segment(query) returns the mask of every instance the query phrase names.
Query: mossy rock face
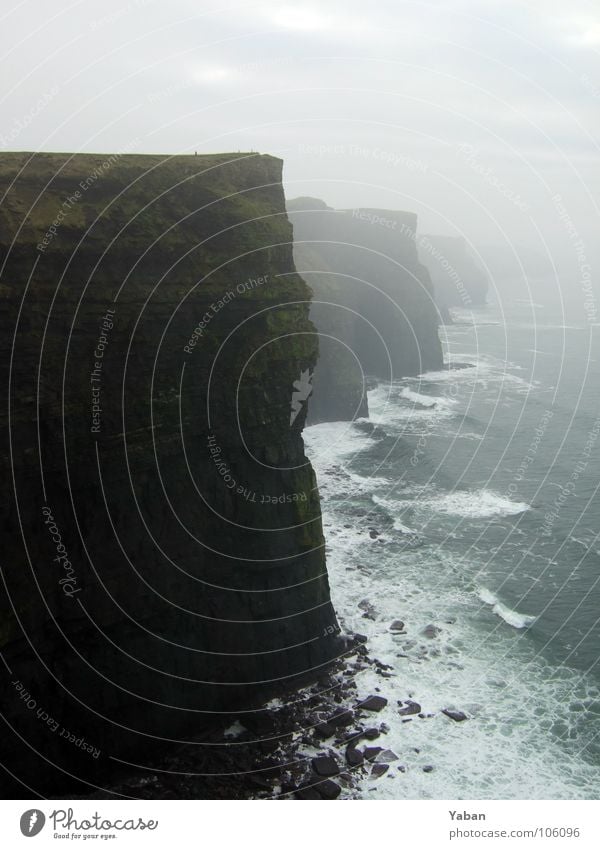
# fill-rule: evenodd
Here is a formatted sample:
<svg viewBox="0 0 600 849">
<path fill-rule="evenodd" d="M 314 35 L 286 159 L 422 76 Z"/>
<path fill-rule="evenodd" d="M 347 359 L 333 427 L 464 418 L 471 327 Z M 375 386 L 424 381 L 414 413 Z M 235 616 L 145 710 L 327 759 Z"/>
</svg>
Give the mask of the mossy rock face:
<svg viewBox="0 0 600 849">
<path fill-rule="evenodd" d="M 14 492 L 7 493 L 4 555 L 6 588 L 0 604 L 2 653 L 13 673 L 45 712 L 102 751 L 97 759 L 62 738 L 9 692 L 6 714 L 17 731 L 50 759 L 41 772 L 16 738 L 3 738 L 3 760 L 34 788 L 49 780 L 65 786 L 65 771 L 87 778 L 115 758 L 150 750 L 156 740 L 180 740 L 228 710 L 253 708 L 270 695 L 320 672 L 338 650 L 327 628 L 335 623 L 327 579 L 318 491 L 301 439 L 306 402 L 290 425 L 294 382 L 317 361 L 318 342 L 309 314 L 311 291 L 295 270 L 278 158 L 248 154 L 175 157 L 3 154 L 0 158 L 0 236 L 3 378 L 11 383 L 10 420 L 3 418 L 5 480 L 14 480 Z"/>
<path fill-rule="evenodd" d="M 320 355 L 314 378 L 314 390 L 308 421 L 348 420 L 368 414 L 366 395 L 367 374 L 388 381 L 442 367 L 442 353 L 438 333 L 439 316 L 429 273 L 419 261 L 417 253 L 417 217 L 414 213 L 375 209 L 334 210 L 316 198 L 298 198 L 288 202 L 287 207 L 294 230 L 294 253 L 296 266 L 314 292 L 310 315 L 319 333 Z"/>
</svg>

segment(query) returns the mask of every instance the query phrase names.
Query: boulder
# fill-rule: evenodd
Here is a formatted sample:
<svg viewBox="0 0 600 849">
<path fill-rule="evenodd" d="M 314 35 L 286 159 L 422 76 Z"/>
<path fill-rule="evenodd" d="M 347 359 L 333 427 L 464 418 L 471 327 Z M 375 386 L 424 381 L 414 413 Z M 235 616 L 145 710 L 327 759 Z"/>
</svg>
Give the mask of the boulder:
<svg viewBox="0 0 600 849">
<path fill-rule="evenodd" d="M 321 782 L 315 786 L 321 799 L 334 800 L 340 795 L 341 789 L 339 785 L 330 779 Z"/>
<path fill-rule="evenodd" d="M 372 768 L 370 774 L 372 778 L 378 778 L 385 774 L 389 770 L 389 765 L 385 763 L 375 763 Z"/>
<path fill-rule="evenodd" d="M 354 746 L 350 746 L 347 747 L 345 755 L 347 764 L 352 767 L 361 766 L 364 762 L 364 757 L 361 751 Z"/>
<path fill-rule="evenodd" d="M 416 702 L 412 700 L 408 699 L 403 702 L 401 701 L 397 702 L 401 705 L 404 704 L 405 706 L 400 708 L 398 712 L 400 716 L 410 716 L 418 714 L 421 712 L 421 705 Z"/>
<path fill-rule="evenodd" d="M 336 760 L 330 756 L 320 756 L 312 759 L 312 768 L 317 775 L 321 777 L 328 777 L 338 775 L 340 771 Z"/>
<path fill-rule="evenodd" d="M 461 722 L 467 720 L 468 716 L 463 712 L 458 710 L 448 708 L 441 711 L 448 717 L 456 722 Z"/>
<path fill-rule="evenodd" d="M 306 785 L 299 788 L 295 793 L 295 798 L 303 800 L 319 800 L 322 798 L 313 785 Z"/>
<path fill-rule="evenodd" d="M 383 696 L 372 695 L 360 702 L 357 706 L 362 709 L 373 712 L 379 712 L 387 705 L 388 701 Z"/>
<path fill-rule="evenodd" d="M 333 736 L 335 732 L 335 727 L 331 724 L 326 722 L 315 726 L 314 731 L 315 734 L 319 739 L 324 740 L 329 738 Z"/>
<path fill-rule="evenodd" d="M 365 730 L 363 734 L 364 737 L 369 740 L 373 740 L 377 739 L 380 735 L 380 730 L 374 727 L 372 727 Z"/>
<path fill-rule="evenodd" d="M 390 749 L 385 749 L 378 754 L 376 759 L 378 763 L 391 763 L 398 760 L 398 756 Z"/>
<path fill-rule="evenodd" d="M 328 719 L 326 724 L 338 728 L 348 727 L 354 720 L 354 716 L 352 711 L 345 708 L 340 708 L 333 713 Z"/>
</svg>

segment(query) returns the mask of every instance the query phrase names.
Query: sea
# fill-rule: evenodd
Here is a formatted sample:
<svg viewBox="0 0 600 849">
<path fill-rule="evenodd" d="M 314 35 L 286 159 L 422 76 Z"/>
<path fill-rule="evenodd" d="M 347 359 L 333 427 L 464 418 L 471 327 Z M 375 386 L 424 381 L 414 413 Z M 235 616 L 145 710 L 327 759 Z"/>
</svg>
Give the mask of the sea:
<svg viewBox="0 0 600 849">
<path fill-rule="evenodd" d="M 331 594 L 342 629 L 367 635 L 370 655 L 390 667 L 384 678 L 372 667 L 356 674 L 360 694 L 380 693 L 389 702 L 375 719 L 386 731 L 376 743 L 394 754 L 385 776 L 357 778 L 354 796 L 387 799 L 598 799 L 600 789 L 600 327 L 583 316 L 567 320 L 564 310 L 517 297 L 475 310 L 455 310 L 453 324 L 440 328 L 446 366 L 441 371 L 369 384 L 369 419 L 313 425 L 304 430 L 306 450 L 316 470 L 321 498 Z M 421 706 L 421 716 L 400 715 L 399 708 L 410 698 Z M 468 719 L 458 722 L 441 712 L 446 709 L 464 712 Z"/>
</svg>

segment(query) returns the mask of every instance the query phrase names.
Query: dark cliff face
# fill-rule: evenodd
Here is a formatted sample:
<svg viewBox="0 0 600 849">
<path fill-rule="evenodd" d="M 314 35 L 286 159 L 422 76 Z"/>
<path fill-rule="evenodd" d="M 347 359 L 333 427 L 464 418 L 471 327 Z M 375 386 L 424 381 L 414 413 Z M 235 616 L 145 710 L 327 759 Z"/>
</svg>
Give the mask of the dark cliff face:
<svg viewBox="0 0 600 849">
<path fill-rule="evenodd" d="M 435 288 L 436 298 L 442 312 L 447 315 L 447 309 L 452 306 L 467 307 L 485 304 L 488 287 L 488 279 L 486 273 L 476 262 L 468 249 L 464 238 L 432 235 L 425 235 L 418 240 L 420 260 L 429 270 Z"/>
<path fill-rule="evenodd" d="M 3 377 L 10 385 L 10 416 L 3 419 L 5 480 L 4 585 L 0 602 L 0 642 L 5 665 L 4 713 L 12 729 L 3 729 L 2 760 L 31 788 L 61 787 L 70 775 L 87 776 L 114 757 L 144 762 L 156 742 L 183 740 L 221 711 L 248 709 L 304 676 L 317 675 L 337 651 L 335 616 L 329 599 L 318 493 L 301 437 L 307 406 L 293 385 L 317 360 L 317 340 L 308 317 L 310 290 L 295 271 L 281 183 L 281 160 L 255 155 L 180 157 L 4 154 L 0 160 L 0 222 Z M 80 737 L 100 751 L 99 756 L 84 750 Z M 31 710 L 22 692 L 37 703 Z"/>
<path fill-rule="evenodd" d="M 411 213 L 376 209 L 333 210 L 314 198 L 298 198 L 287 203 L 288 213 L 294 228 L 294 254 L 297 267 L 314 291 L 311 317 L 319 332 L 320 357 L 314 377 L 314 390 L 309 412 L 310 421 L 343 420 L 367 414 L 365 375 L 371 375 L 387 380 L 442 367 L 442 355 L 437 329 L 439 320 L 428 270 L 419 262 L 416 245 L 417 216 Z"/>
</svg>

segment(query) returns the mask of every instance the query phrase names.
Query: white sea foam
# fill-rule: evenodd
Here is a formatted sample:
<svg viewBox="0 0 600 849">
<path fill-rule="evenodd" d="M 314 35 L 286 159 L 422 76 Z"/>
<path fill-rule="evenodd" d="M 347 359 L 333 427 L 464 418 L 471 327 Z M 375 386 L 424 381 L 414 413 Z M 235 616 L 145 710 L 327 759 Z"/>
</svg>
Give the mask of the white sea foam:
<svg viewBox="0 0 600 849">
<path fill-rule="evenodd" d="M 320 466 L 343 459 L 363 449 L 373 445 L 375 441 L 351 422 L 326 422 L 303 428 L 303 438 L 307 452 L 310 454 L 311 461 L 318 462 Z"/>
<path fill-rule="evenodd" d="M 398 511 L 398 502 L 393 500 L 384 498 L 378 495 L 374 494 L 371 497 L 373 502 L 378 506 L 387 512 L 388 515 L 393 518 L 393 529 L 403 534 L 414 536 L 418 536 L 418 531 L 405 525 L 397 515 Z"/>
<path fill-rule="evenodd" d="M 434 496 L 426 497 L 421 496 L 410 503 L 417 507 L 425 507 L 437 512 L 470 518 L 490 518 L 496 516 L 502 516 L 517 515 L 530 509 L 530 505 L 524 502 L 515 502 L 486 488 L 474 491 L 454 491 Z"/>
<path fill-rule="evenodd" d="M 399 519 L 394 519 L 393 526 L 394 530 L 398 531 L 404 534 L 411 535 L 417 535 L 417 531 L 403 524 Z"/>
<path fill-rule="evenodd" d="M 439 419 L 446 419 L 454 415 L 455 400 L 440 396 L 432 396 L 420 393 L 406 386 L 397 384 L 387 385 L 383 384 L 368 392 L 370 418 L 371 422 L 384 426 L 388 425 L 404 427 L 412 422 L 421 422 L 425 421 L 432 423 Z"/>
<path fill-rule="evenodd" d="M 400 391 L 400 397 L 406 399 L 412 403 L 427 407 L 447 407 L 456 403 L 454 400 L 443 397 L 432 396 L 421 394 L 406 387 Z"/>
<path fill-rule="evenodd" d="M 523 614 L 511 609 L 498 600 L 495 594 L 485 587 L 481 587 L 479 591 L 479 598 L 486 604 L 492 606 L 492 612 L 500 617 L 509 625 L 517 629 L 522 629 L 527 627 L 535 622 L 536 617 L 531 615 Z"/>
</svg>

